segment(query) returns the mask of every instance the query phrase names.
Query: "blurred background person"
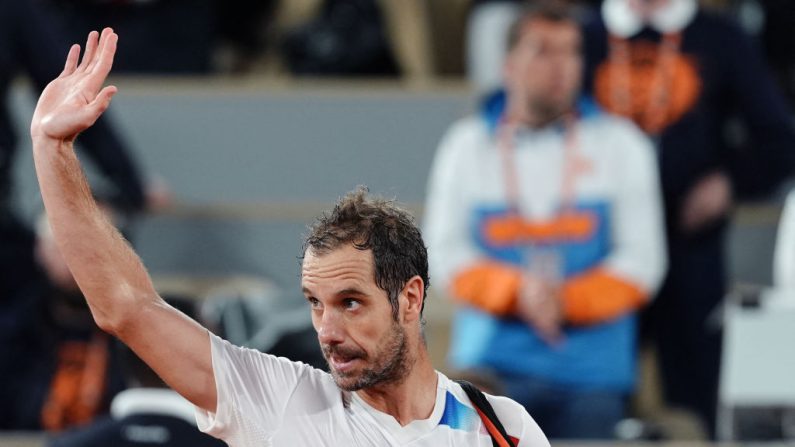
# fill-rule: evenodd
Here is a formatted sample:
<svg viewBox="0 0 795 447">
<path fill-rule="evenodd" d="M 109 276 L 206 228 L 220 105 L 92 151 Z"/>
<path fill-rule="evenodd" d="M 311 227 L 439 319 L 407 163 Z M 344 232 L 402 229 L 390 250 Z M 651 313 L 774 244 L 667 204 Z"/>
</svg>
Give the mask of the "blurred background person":
<svg viewBox="0 0 795 447">
<path fill-rule="evenodd" d="M 633 119 L 656 143 L 664 199 L 670 269 L 659 295 L 646 315 L 647 330 L 657 349 L 664 395 L 669 404 L 695 410 L 710 433 L 714 434 L 721 341 L 718 308 L 725 294 L 724 238 L 727 220 L 736 198 L 759 197 L 769 193 L 794 171 L 795 163 L 795 133 L 790 112 L 758 52 L 740 28 L 725 17 L 700 9 L 696 0 L 604 0 L 600 18 L 586 26 L 586 87 L 606 110 Z"/>
<path fill-rule="evenodd" d="M 119 342 L 114 342 L 115 348 L 119 354 L 120 364 L 129 388 L 120 393 L 113 398 L 110 416 L 99 419 L 87 426 L 71 430 L 51 438 L 47 444 L 51 447 L 134 447 L 155 446 L 178 447 L 220 447 L 226 444 L 198 430 L 194 414 L 195 410 L 193 405 L 167 386 L 133 351 Z M 189 299 L 166 298 L 168 303 L 192 318 L 197 318 L 193 303 Z"/>
<path fill-rule="evenodd" d="M 95 331 L 86 309 L 76 303 L 83 302 L 64 264 L 60 265 L 45 224 L 39 224 L 35 233 L 19 214 L 19 203 L 15 203 L 14 167 L 17 160 L 17 133 L 14 126 L 10 96 L 12 81 L 20 74 L 26 75 L 37 92 L 62 70 L 62 60 L 67 48 L 59 33 L 63 28 L 42 0 L 24 1 L 0 0 L 0 168 L 0 341 L 0 375 L 5 385 L 0 390 L 0 400 L 7 403 L 0 411 L 0 429 L 56 429 L 89 419 L 102 411 L 109 389 L 121 389 L 112 372 L 112 360 L 107 350 L 108 337 Z M 80 148 L 95 164 L 109 187 L 106 200 L 123 213 L 139 212 L 146 206 L 148 198 L 138 169 L 127 147 L 110 125 L 106 117 L 97 126 L 81 136 Z"/>
<path fill-rule="evenodd" d="M 283 37 L 280 49 L 287 67 L 292 74 L 299 76 L 397 76 L 398 68 L 389 40 L 379 1 L 373 0 L 323 0 L 318 6 L 316 16 L 306 22 L 287 31 Z"/>
<path fill-rule="evenodd" d="M 787 96 L 790 106 L 795 99 L 795 8 L 792 2 L 787 0 L 713 0 L 714 6 L 736 15 L 742 27 L 760 43 L 764 51 L 765 58 L 777 82 Z"/>
<path fill-rule="evenodd" d="M 507 394 L 525 406 L 550 438 L 612 438 L 614 425 L 624 416 L 625 399 L 635 384 L 635 313 L 655 292 L 664 272 L 666 262 L 657 170 L 650 141 L 631 122 L 602 113 L 590 101 L 579 99 L 582 64 L 580 27 L 563 3 L 542 3 L 521 14 L 510 31 L 508 55 L 504 66 L 505 90 L 488 99 L 479 116 L 467 118 L 453 125 L 441 142 L 430 176 L 425 225 L 432 275 L 461 305 L 455 317 L 449 360 L 455 369 L 493 370 Z"/>
<path fill-rule="evenodd" d="M 226 48 L 227 54 L 226 70 L 235 74 L 250 72 L 254 67 L 255 63 L 267 49 L 269 41 L 272 37 L 272 25 L 278 6 L 281 2 L 277 0 L 237 0 L 233 2 L 222 0 L 214 0 L 214 14 L 216 22 L 217 47 Z M 219 61 L 220 57 L 216 56 L 216 70 L 224 71 L 223 61 Z"/>
<path fill-rule="evenodd" d="M 12 313 L 5 309 L 1 317 L 4 322 L 3 331 L 0 335 L 0 380 L 3 405 L 0 409 L 0 428 L 10 430 L 45 430 L 56 431 L 88 423 L 107 412 L 111 397 L 124 388 L 124 382 L 112 349 L 112 338 L 97 327 L 78 287 L 56 245 L 45 214 L 41 214 L 36 226 L 35 248 L 36 262 L 26 265 L 17 265 L 18 270 L 28 272 L 26 281 L 2 299 L 14 304 Z M 112 217 L 112 211 L 106 207 L 107 216 Z"/>
<path fill-rule="evenodd" d="M 0 102 L 0 197 L 0 244 L 3 248 L 0 252 L 0 319 L 4 312 L 3 307 L 12 305 L 6 300 L 20 283 L 27 280 L 24 269 L 33 260 L 33 233 L 16 213 L 13 204 L 13 183 L 12 174 L 16 156 L 17 135 L 12 120 L 9 99 L 10 82 L 21 72 L 29 77 L 34 87 L 39 91 L 62 70 L 62 59 L 67 49 L 57 34 L 58 25 L 37 0 L 26 1 L 0 0 Z M 81 147 L 115 188 L 114 203 L 131 211 L 143 208 L 145 200 L 144 189 L 140 174 L 126 147 L 104 118 L 98 126 L 85 133 L 81 139 Z M 1 332 L 4 323 L 0 322 Z"/>
<path fill-rule="evenodd" d="M 228 19 L 228 10 L 216 6 L 213 0 L 45 0 L 58 16 L 66 42 L 81 42 L 88 31 L 110 26 L 126 37 L 121 43 L 119 58 L 115 63 L 120 73 L 189 75 L 194 74 L 209 74 L 212 70 L 213 48 L 219 28 L 219 23 Z M 241 9 L 249 6 L 240 4 Z M 236 1 L 227 3 L 245 3 Z M 245 25 L 241 22 L 241 30 Z"/>
<path fill-rule="evenodd" d="M 502 86 L 502 74 L 501 70 L 505 57 L 506 42 L 508 38 L 508 30 L 525 5 L 534 2 L 525 0 L 473 0 L 470 6 L 467 20 L 466 43 L 466 75 L 469 81 L 478 93 L 488 93 Z M 570 4 L 573 9 L 573 14 L 580 19 L 594 13 L 600 2 L 599 0 L 561 0 Z"/>
</svg>

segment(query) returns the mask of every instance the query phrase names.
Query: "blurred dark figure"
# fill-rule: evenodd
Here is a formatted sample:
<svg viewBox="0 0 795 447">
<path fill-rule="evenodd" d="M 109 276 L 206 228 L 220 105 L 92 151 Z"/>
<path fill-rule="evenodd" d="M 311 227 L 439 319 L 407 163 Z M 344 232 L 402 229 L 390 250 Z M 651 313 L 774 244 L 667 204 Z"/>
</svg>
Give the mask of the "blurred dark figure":
<svg viewBox="0 0 795 447">
<path fill-rule="evenodd" d="M 277 0 L 238 0 L 234 1 L 220 0 L 214 0 L 215 16 L 217 23 L 217 32 L 218 44 L 229 46 L 233 52 L 233 58 L 230 72 L 239 73 L 250 71 L 252 62 L 266 49 L 268 37 L 268 30 L 279 3 Z"/>
<path fill-rule="evenodd" d="M 761 37 L 766 53 L 767 59 L 777 80 L 788 97 L 791 108 L 795 101 L 795 4 L 790 0 L 760 0 L 760 4 L 764 12 L 765 18 Z"/>
<path fill-rule="evenodd" d="M 66 42 L 83 42 L 88 31 L 101 29 L 107 26 L 112 27 L 121 37 L 113 69 L 118 73 L 191 74 L 205 74 L 211 71 L 212 53 L 216 29 L 213 0 L 48 0 L 53 3 L 66 26 Z M 237 0 L 227 3 L 236 4 Z"/>
<path fill-rule="evenodd" d="M 12 206 L 13 189 L 12 178 L 17 136 L 14 131 L 8 101 L 11 82 L 19 74 L 27 74 L 38 92 L 61 72 L 68 47 L 58 33 L 59 25 L 38 0 L 0 0 L 0 130 L 0 363 L 0 380 L 4 385 L 0 389 L 0 428 L 35 429 L 42 425 L 41 405 L 60 394 L 47 395 L 55 358 L 60 355 L 64 368 L 78 357 L 91 360 L 91 368 L 106 370 L 109 360 L 100 353 L 106 340 L 90 337 L 90 331 L 80 311 L 73 312 L 73 305 L 79 300 L 73 299 L 74 290 L 58 288 L 45 279 L 45 273 L 34 258 L 35 237 L 33 232 L 15 213 Z M 81 149 L 97 165 L 104 176 L 114 188 L 112 201 L 116 207 L 130 211 L 143 209 L 145 202 L 145 194 L 139 174 L 122 142 L 103 118 L 81 136 Z M 54 339 L 69 339 L 73 336 L 88 343 L 82 352 L 64 347 L 62 354 L 52 352 Z M 101 408 L 101 396 L 86 395 L 84 399 Z M 86 381 L 104 382 L 104 376 L 91 374 L 85 377 Z M 43 388 L 32 390 L 26 387 L 46 381 Z M 51 324 L 63 316 L 62 326 Z M 58 406 L 52 405 L 54 415 Z M 49 349 L 47 355 L 41 349 Z"/>
<path fill-rule="evenodd" d="M 606 110 L 631 118 L 656 141 L 665 208 L 670 268 L 662 289 L 646 315 L 645 328 L 657 347 L 666 402 L 695 411 L 714 436 L 721 340 L 719 307 L 725 295 L 724 237 L 730 211 L 736 198 L 758 198 L 770 193 L 795 170 L 795 128 L 783 96 L 776 87 L 759 51 L 737 25 L 724 16 L 701 10 L 696 0 L 604 0 L 601 18 L 586 26 L 586 86 Z"/>
<path fill-rule="evenodd" d="M 107 413 L 111 397 L 124 388 L 123 380 L 112 348 L 112 339 L 95 325 L 89 309 L 57 247 L 46 218 L 43 214 L 36 227 L 35 252 L 36 262 L 30 265 L 17 267 L 21 271 L 29 271 L 26 282 L 2 299 L 14 306 L 5 306 L 0 316 L 3 330 L 0 334 L 0 396 L 0 429 L 15 430 L 47 430 L 56 431 L 90 422 L 100 415 Z"/>
<path fill-rule="evenodd" d="M 127 383 L 130 388 L 118 394 L 113 400 L 111 407 L 111 416 L 97 421 L 89 426 L 72 430 L 49 440 L 48 445 L 52 447 L 136 447 L 155 446 L 178 447 L 219 447 L 227 444 L 199 431 L 196 425 L 193 405 L 173 391 L 139 358 L 127 347 L 117 341 L 114 346 L 117 349 Z M 194 319 L 193 302 L 183 298 L 167 298 L 167 302 Z"/>
<path fill-rule="evenodd" d="M 0 252 L 0 319 L 6 306 L 10 305 L 7 300 L 18 286 L 30 278 L 26 267 L 33 262 L 33 234 L 12 210 L 12 178 L 17 140 L 8 103 L 11 82 L 18 74 L 28 75 L 37 91 L 41 91 L 47 83 L 61 72 L 63 56 L 69 48 L 57 33 L 59 26 L 37 0 L 0 0 L 0 242 L 3 248 Z M 138 210 L 144 206 L 145 196 L 140 176 L 125 146 L 110 126 L 106 118 L 101 118 L 97 125 L 83 134 L 80 141 L 81 147 L 115 188 L 115 205 L 130 210 Z M 0 320 L 0 333 L 4 323 Z"/>
<path fill-rule="evenodd" d="M 310 22 L 291 31 L 286 35 L 282 43 L 282 50 L 286 64 L 292 73 L 298 75 L 330 76 L 355 75 L 366 76 L 387 75 L 392 76 L 398 74 L 397 65 L 388 40 L 382 15 L 377 0 L 324 0 L 318 16 Z"/>
</svg>

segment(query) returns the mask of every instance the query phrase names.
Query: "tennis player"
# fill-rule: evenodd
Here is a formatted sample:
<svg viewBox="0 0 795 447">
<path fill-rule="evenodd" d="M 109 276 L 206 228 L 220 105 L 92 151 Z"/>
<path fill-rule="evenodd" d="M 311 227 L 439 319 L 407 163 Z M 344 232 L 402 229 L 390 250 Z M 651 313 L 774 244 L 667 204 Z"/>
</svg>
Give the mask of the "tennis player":
<svg viewBox="0 0 795 447">
<path fill-rule="evenodd" d="M 73 148 L 75 137 L 93 124 L 108 107 L 117 88 L 103 85 L 112 66 L 118 36 L 110 29 L 90 33 L 81 61 L 79 44 L 71 47 L 62 74 L 50 83 L 40 97 L 31 124 L 34 161 L 45 205 L 56 241 L 87 300 L 98 326 L 124 341 L 175 390 L 195 405 L 200 429 L 234 446 L 539 446 L 550 445 L 541 431 L 522 406 L 504 397 L 486 396 L 469 386 L 452 381 L 432 368 L 422 332 L 422 312 L 428 283 L 426 250 L 419 231 L 410 216 L 390 202 L 371 198 L 361 189 L 348 195 L 314 224 L 305 244 L 301 283 L 330 373 L 227 343 L 164 302 L 159 296 L 139 258 L 97 207 Z"/>
</svg>

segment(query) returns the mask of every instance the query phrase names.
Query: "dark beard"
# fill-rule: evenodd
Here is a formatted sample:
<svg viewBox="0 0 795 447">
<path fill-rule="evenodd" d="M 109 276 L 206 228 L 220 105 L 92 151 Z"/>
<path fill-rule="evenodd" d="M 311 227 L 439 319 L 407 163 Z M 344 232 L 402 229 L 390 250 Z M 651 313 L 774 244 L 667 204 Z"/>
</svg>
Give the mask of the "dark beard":
<svg viewBox="0 0 795 447">
<path fill-rule="evenodd" d="M 374 362 L 368 367 L 358 373 L 358 377 L 351 383 L 345 380 L 354 376 L 347 374 L 341 374 L 334 370 L 329 361 L 329 369 L 338 387 L 345 391 L 355 391 L 389 383 L 398 383 L 406 377 L 411 368 L 412 361 L 409 356 L 405 330 L 396 323 L 393 323 L 385 346 L 376 354 Z M 360 358 L 367 361 L 366 353 L 359 350 L 351 350 L 325 345 L 321 348 L 328 363 L 329 357 L 334 354 L 349 358 Z"/>
<path fill-rule="evenodd" d="M 529 106 L 534 113 L 538 121 L 535 125 L 542 127 L 556 120 L 565 114 L 570 108 L 562 106 L 558 104 L 552 104 L 538 101 Z"/>
</svg>

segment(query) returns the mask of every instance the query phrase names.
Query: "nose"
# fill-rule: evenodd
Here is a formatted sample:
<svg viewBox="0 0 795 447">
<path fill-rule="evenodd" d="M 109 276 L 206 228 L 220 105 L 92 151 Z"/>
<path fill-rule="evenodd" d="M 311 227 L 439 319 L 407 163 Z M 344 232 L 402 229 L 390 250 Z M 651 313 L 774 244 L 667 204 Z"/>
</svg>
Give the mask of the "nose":
<svg viewBox="0 0 795 447">
<path fill-rule="evenodd" d="M 319 343 L 329 345 L 339 344 L 344 341 L 345 331 L 340 317 L 337 312 L 326 308 L 318 317 L 316 323 L 316 328 L 318 335 Z"/>
</svg>

